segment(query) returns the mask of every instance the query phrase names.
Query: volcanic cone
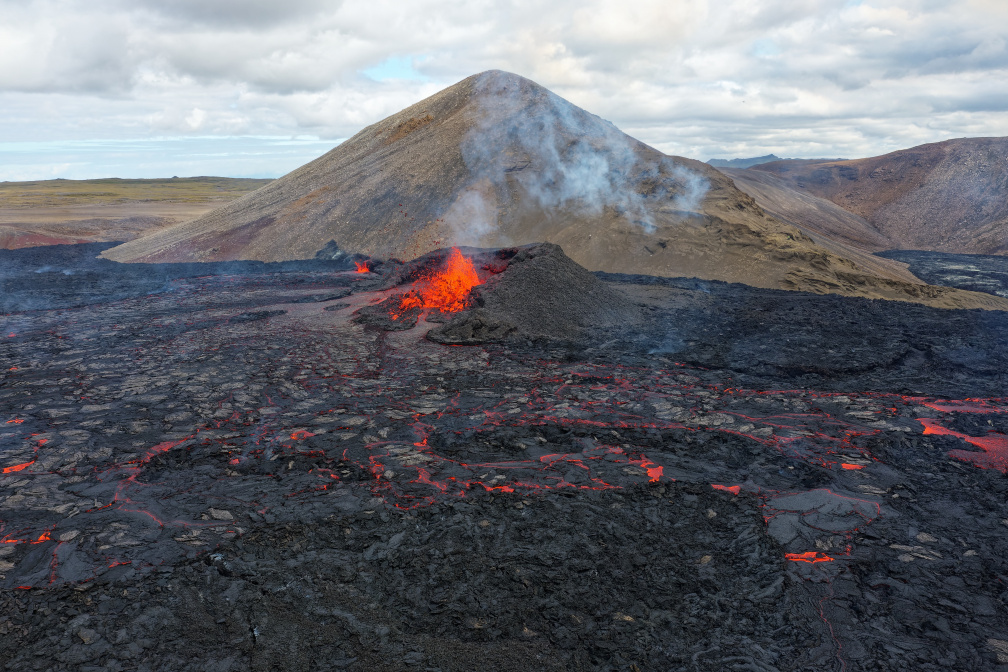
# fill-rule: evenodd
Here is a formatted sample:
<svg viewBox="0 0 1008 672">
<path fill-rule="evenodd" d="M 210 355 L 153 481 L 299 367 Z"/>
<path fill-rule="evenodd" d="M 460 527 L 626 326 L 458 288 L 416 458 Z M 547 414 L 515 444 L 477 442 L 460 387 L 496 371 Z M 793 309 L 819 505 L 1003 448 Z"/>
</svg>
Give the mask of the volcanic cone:
<svg viewBox="0 0 1008 672">
<path fill-rule="evenodd" d="M 121 245 L 104 253 L 108 259 L 132 262 L 199 261 L 243 259 L 274 261 L 311 258 L 332 240 L 343 250 L 378 258 L 413 259 L 435 249 L 456 245 L 503 247 L 548 241 L 560 245 L 570 258 L 589 270 L 717 279 L 759 286 L 910 300 L 932 300 L 902 270 L 889 272 L 885 261 L 868 270 L 817 245 L 796 228 L 771 217 L 725 175 L 704 163 L 664 154 L 527 79 L 500 71 L 489 71 L 468 78 L 365 129 L 321 157 L 271 183 L 197 219 Z"/>
</svg>

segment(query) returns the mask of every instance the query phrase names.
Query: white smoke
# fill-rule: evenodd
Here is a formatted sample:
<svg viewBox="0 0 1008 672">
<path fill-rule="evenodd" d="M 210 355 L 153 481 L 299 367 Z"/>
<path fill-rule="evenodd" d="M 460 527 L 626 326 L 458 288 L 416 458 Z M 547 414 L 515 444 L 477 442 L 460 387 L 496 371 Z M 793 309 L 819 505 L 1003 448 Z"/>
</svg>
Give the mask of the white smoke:
<svg viewBox="0 0 1008 672">
<path fill-rule="evenodd" d="M 681 165 L 671 162 L 670 174 L 680 187 L 672 198 L 672 205 L 675 210 L 691 213 L 700 213 L 700 205 L 709 187 L 708 181 L 701 175 Z"/>
<path fill-rule="evenodd" d="M 451 239 L 454 244 L 466 246 L 480 246 L 498 229 L 498 210 L 495 197 L 491 188 L 487 185 L 477 185 L 462 192 L 456 200 L 448 209 L 443 217 L 445 222 L 451 231 Z"/>
<path fill-rule="evenodd" d="M 655 228 L 652 213 L 665 204 L 675 211 L 696 212 L 708 187 L 705 178 L 668 158 L 646 159 L 646 148 L 608 122 L 523 79 L 497 70 L 482 74 L 473 91 L 478 117 L 461 145 L 462 157 L 475 182 L 492 187 L 469 190 L 443 216 L 452 231 L 470 242 L 487 237 L 497 225 L 496 205 L 486 202 L 490 193 L 504 193 L 514 182 L 546 213 L 559 209 L 586 215 L 601 215 L 606 207 L 651 233 Z M 478 215 L 469 221 L 461 217 Z"/>
</svg>

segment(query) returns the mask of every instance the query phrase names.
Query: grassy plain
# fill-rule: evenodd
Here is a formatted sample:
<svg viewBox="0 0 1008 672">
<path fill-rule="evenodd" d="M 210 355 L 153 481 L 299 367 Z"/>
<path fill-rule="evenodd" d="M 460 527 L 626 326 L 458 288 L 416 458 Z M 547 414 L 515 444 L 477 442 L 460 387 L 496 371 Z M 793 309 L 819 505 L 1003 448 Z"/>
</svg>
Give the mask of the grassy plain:
<svg viewBox="0 0 1008 672">
<path fill-rule="evenodd" d="M 21 182 L 0 182 L 0 248 L 13 249 L 38 245 L 100 241 L 127 240 L 197 217 L 266 184 L 272 180 L 214 177 L 139 179 L 50 180 Z"/>
<path fill-rule="evenodd" d="M 225 202 L 265 185 L 273 180 L 214 177 L 194 177 L 190 178 L 144 179 L 125 179 L 113 178 L 86 180 L 52 180 L 21 182 L 0 182 L 0 209 L 43 208 L 159 202 L 190 203 Z"/>
</svg>

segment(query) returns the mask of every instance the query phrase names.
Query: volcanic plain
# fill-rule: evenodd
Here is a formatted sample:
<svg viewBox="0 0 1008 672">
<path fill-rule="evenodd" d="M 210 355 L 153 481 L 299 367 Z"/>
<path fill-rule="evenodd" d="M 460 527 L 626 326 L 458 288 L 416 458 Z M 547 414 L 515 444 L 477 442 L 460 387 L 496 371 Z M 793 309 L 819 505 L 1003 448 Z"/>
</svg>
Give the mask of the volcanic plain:
<svg viewBox="0 0 1008 672">
<path fill-rule="evenodd" d="M 6 669 L 143 670 L 529 670 L 991 670 L 1008 663 L 1008 503 L 1008 319 L 1003 311 L 945 310 L 916 304 L 755 288 L 720 282 L 587 272 L 552 245 L 437 251 L 408 263 L 344 254 L 333 244 L 316 261 L 120 265 L 97 257 L 102 244 L 5 251 L 0 384 L 0 657 Z"/>
<path fill-rule="evenodd" d="M 265 185 L 214 180 L 90 185 L 142 219 L 95 224 L 88 244 L 35 246 L 72 239 L 24 238 L 0 254 L 0 663 L 6 670 L 756 670 L 1008 670 L 1008 307 L 1006 259 L 949 253 L 997 251 L 1004 205 L 962 188 L 965 172 L 997 166 L 997 141 L 955 143 L 869 160 L 802 165 L 785 161 L 729 171 L 661 153 L 525 78 L 495 70 L 471 77 L 371 126 L 306 166 Z M 958 218 L 994 244 L 939 246 Z M 158 204 L 201 209 L 180 225 L 141 216 Z M 32 198 L 78 198 L 58 185 L 35 185 Z M 926 228 L 951 189 L 949 217 Z M 121 190 L 149 191 L 151 203 L 132 202 Z M 888 250 L 919 242 L 933 251 Z"/>
<path fill-rule="evenodd" d="M 0 182 L 0 249 L 16 249 L 36 246 L 104 241 L 124 241 L 190 220 L 266 184 L 271 180 L 209 177 L 141 179 L 49 180 L 30 182 Z"/>
</svg>

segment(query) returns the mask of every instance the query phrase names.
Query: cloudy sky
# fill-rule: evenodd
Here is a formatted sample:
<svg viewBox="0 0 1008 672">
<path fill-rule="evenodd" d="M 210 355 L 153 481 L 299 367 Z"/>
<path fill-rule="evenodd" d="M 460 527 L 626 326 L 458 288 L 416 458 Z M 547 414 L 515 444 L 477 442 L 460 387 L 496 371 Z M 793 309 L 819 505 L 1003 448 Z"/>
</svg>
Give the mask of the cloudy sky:
<svg viewBox="0 0 1008 672">
<path fill-rule="evenodd" d="M 317 156 L 363 127 L 471 74 L 496 67 L 531 78 L 664 152 L 701 159 L 755 156 L 772 152 L 785 157 L 862 157 L 956 136 L 1008 136 L 1008 2 L 1001 0 L 558 0 L 548 3 L 526 0 L 0 0 L 0 180 L 191 175 L 278 176 Z"/>
</svg>

